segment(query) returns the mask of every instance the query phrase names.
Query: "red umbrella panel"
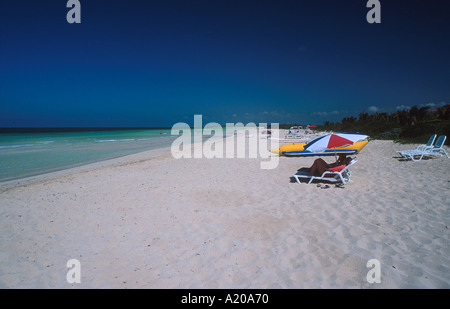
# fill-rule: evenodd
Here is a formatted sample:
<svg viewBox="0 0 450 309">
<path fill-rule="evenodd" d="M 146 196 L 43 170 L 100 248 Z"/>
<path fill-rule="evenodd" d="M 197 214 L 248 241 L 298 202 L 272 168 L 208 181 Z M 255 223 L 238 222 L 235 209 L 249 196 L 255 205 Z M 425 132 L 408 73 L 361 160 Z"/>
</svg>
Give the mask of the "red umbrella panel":
<svg viewBox="0 0 450 309">
<path fill-rule="evenodd" d="M 348 145 L 352 145 L 354 142 L 348 139 L 347 139 L 335 134 L 332 134 L 329 139 L 328 143 L 327 148 L 332 148 L 344 146 Z"/>
</svg>

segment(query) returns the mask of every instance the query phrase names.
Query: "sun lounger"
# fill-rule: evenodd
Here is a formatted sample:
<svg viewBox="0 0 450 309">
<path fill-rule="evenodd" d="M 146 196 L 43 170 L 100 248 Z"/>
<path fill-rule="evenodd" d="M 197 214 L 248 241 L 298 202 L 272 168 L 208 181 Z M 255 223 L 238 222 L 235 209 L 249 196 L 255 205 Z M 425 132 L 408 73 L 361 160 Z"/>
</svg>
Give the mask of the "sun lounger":
<svg viewBox="0 0 450 309">
<path fill-rule="evenodd" d="M 418 150 L 424 150 L 430 148 L 432 148 L 435 140 L 437 136 L 437 134 L 433 134 L 428 141 L 426 145 L 420 145 L 415 149 Z"/>
<path fill-rule="evenodd" d="M 448 154 L 444 148 L 446 137 L 445 135 L 441 135 L 443 136 L 439 136 L 434 146 L 435 147 L 427 148 L 426 151 L 427 151 L 429 155 L 443 156 L 444 154 L 448 157 L 446 158 L 450 158 Z"/>
<path fill-rule="evenodd" d="M 415 149 L 409 150 L 405 150 L 397 151 L 397 153 L 398 153 L 403 157 L 412 158 L 410 159 L 414 160 L 414 156 L 422 155 L 424 149 L 425 150 L 433 147 L 433 144 L 437 136 L 437 134 L 433 134 L 429 139 L 426 145 L 420 145 Z"/>
<path fill-rule="evenodd" d="M 320 176 L 313 176 L 308 173 L 309 172 L 299 171 L 293 175 L 293 176 L 299 184 L 300 183 L 300 179 L 309 179 L 308 184 L 309 184 L 314 180 L 323 180 L 331 182 L 342 182 L 340 183 L 345 184 L 350 180 L 351 172 L 349 171 L 349 167 L 356 163 L 358 159 L 354 158 L 344 169 L 339 172 L 326 171 Z"/>
<path fill-rule="evenodd" d="M 442 135 L 437 140 L 434 146 L 427 146 L 421 145 L 425 147 L 418 146 L 415 150 L 409 150 L 397 151 L 402 157 L 413 160 L 414 161 L 419 161 L 425 156 L 441 156 L 445 154 L 449 159 L 449 156 L 443 147 L 446 139 L 446 136 Z M 416 157 L 420 157 L 417 160 Z"/>
<path fill-rule="evenodd" d="M 429 139 L 427 143 L 428 144 L 423 145 L 419 145 L 416 149 L 411 150 L 407 150 L 397 151 L 398 152 L 413 151 L 418 150 L 422 150 L 428 148 L 432 148 L 435 140 L 437 136 L 437 134 L 433 134 Z"/>
</svg>

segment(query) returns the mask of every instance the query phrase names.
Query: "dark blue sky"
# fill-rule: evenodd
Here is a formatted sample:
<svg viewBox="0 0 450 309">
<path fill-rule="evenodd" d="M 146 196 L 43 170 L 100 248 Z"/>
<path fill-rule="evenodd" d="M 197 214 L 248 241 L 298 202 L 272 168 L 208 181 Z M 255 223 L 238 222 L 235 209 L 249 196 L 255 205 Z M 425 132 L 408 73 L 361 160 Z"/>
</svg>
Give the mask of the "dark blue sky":
<svg viewBox="0 0 450 309">
<path fill-rule="evenodd" d="M 409 0 L 381 1 L 381 24 L 369 24 L 366 20 L 366 0 L 317 1 L 211 0 L 207 1 L 133 0 L 81 0 L 81 24 L 69 24 L 66 20 L 66 1 L 2 0 L 0 7 L 0 127 L 149 126 L 170 126 L 179 121 L 193 123 L 193 114 L 202 114 L 205 122 L 267 122 L 319 124 L 326 120 L 334 121 L 366 111 L 392 112 L 402 106 L 433 104 L 438 105 L 450 102 L 450 14 L 448 0 L 413 1 Z"/>
</svg>

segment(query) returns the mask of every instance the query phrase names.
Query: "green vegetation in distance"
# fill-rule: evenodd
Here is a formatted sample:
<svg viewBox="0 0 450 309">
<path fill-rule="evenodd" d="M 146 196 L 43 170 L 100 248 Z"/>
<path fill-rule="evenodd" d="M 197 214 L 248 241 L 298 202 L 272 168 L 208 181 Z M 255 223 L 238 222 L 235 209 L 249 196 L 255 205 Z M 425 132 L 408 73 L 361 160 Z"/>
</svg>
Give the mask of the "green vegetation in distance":
<svg viewBox="0 0 450 309">
<path fill-rule="evenodd" d="M 373 139 L 392 140 L 401 143 L 423 143 L 427 141 L 432 134 L 443 135 L 450 136 L 450 103 L 435 110 L 430 110 L 429 106 L 420 107 L 414 106 L 409 109 L 399 110 L 391 114 L 378 112 L 373 114 L 369 114 L 365 112 L 360 113 L 358 117 L 345 117 L 339 122 L 334 123 L 327 121 L 322 125 L 319 125 L 313 129 L 319 131 L 348 132 L 359 132 L 368 135 Z M 289 128 L 291 125 L 283 124 L 279 128 Z"/>
</svg>

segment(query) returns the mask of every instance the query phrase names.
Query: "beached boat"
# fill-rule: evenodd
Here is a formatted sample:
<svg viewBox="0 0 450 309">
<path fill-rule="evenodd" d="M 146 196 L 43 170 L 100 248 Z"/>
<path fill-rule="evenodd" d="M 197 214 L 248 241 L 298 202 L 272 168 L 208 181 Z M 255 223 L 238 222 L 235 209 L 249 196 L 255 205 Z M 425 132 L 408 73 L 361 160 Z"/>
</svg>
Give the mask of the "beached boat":
<svg viewBox="0 0 450 309">
<path fill-rule="evenodd" d="M 360 152 L 362 148 L 366 146 L 369 140 L 363 140 L 347 146 L 342 147 L 338 147 L 330 149 L 327 149 L 323 152 L 312 152 L 303 148 L 307 145 L 307 143 L 297 144 L 285 144 L 271 150 L 272 153 L 280 154 L 278 155 L 282 156 L 295 157 L 318 156 L 330 156 L 342 154 L 352 155 Z"/>
</svg>

